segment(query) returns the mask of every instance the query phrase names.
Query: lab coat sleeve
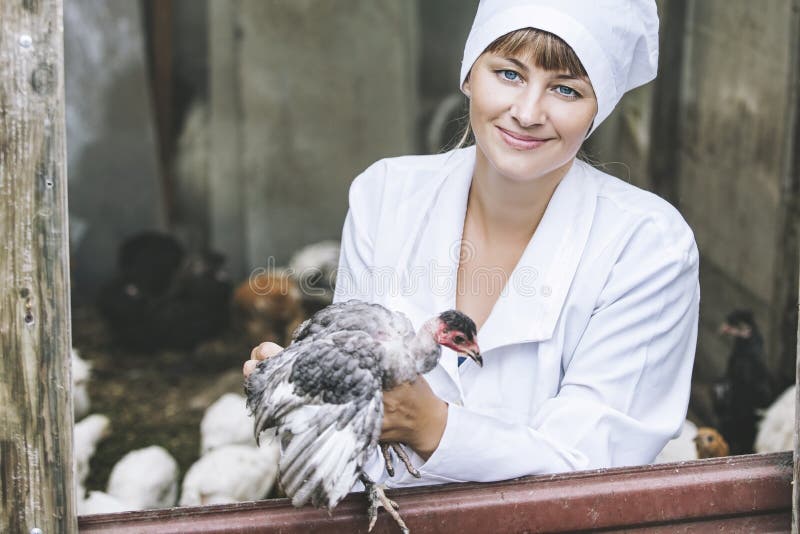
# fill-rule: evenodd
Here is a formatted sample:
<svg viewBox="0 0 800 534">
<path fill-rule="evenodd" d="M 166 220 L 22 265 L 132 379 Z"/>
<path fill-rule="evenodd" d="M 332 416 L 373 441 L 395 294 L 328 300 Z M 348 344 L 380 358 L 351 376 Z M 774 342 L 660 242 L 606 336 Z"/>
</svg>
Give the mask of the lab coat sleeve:
<svg viewBox="0 0 800 534">
<path fill-rule="evenodd" d="M 378 210 L 383 192 L 383 164 L 377 161 L 354 180 L 349 190 L 349 206 L 342 232 L 340 255 L 333 301 L 340 302 L 352 299 L 372 301 L 375 293 L 375 280 L 373 264 L 375 232 L 378 226 Z"/>
<path fill-rule="evenodd" d="M 426 475 L 446 481 L 493 481 L 527 475 L 650 463 L 681 426 L 687 410 L 697 331 L 699 302 L 698 253 L 688 226 L 681 235 L 666 236 L 650 227 L 630 242 L 617 259 L 611 270 L 584 331 L 571 354 L 562 354 L 563 376 L 558 394 L 541 405 L 525 424 L 514 423 L 451 404 L 445 430 L 438 448 L 421 469 Z"/>
</svg>

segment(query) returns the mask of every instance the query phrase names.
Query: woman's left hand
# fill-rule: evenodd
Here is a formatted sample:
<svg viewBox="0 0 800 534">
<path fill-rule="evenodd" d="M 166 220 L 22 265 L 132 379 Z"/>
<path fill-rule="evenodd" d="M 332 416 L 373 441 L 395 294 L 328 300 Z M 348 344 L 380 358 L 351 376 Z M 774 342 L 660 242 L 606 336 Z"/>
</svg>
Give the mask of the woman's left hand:
<svg viewBox="0 0 800 534">
<path fill-rule="evenodd" d="M 419 374 L 415 381 L 401 384 L 393 389 L 383 393 L 384 415 L 380 440 L 386 442 L 396 442 L 405 443 L 424 459 L 428 459 L 438 446 L 446 426 L 448 407 L 447 403 L 436 396 L 425 379 Z"/>
</svg>

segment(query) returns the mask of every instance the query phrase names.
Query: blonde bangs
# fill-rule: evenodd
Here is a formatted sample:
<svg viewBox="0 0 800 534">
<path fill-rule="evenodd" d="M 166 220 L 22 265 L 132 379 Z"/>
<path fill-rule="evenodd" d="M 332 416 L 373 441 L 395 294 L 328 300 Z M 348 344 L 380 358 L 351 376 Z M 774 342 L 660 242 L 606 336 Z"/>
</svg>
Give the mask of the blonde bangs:
<svg viewBox="0 0 800 534">
<path fill-rule="evenodd" d="M 511 32 L 500 37 L 487 47 L 487 51 L 500 55 L 530 59 L 535 65 L 546 70 L 557 71 L 564 71 L 577 78 L 589 78 L 576 54 L 561 38 L 548 32 L 532 28 L 525 28 Z"/>
</svg>

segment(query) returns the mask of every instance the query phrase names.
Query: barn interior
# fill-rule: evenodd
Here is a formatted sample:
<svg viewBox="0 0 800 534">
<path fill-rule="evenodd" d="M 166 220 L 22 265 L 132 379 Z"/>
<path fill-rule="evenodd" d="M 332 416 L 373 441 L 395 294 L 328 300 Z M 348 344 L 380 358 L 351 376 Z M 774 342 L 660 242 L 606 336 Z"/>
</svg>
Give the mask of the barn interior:
<svg viewBox="0 0 800 534">
<path fill-rule="evenodd" d="M 241 366 L 255 343 L 269 339 L 284 343 L 293 325 L 325 303 L 334 281 L 330 257 L 342 230 L 350 181 L 372 162 L 383 157 L 439 152 L 454 146 L 464 125 L 466 103 L 457 86 L 462 47 L 477 0 L 217 1 L 195 0 L 64 0 L 64 43 L 73 347 L 92 366 L 87 385 L 92 413 L 107 414 L 111 428 L 92 456 L 85 489 L 105 491 L 113 466 L 128 452 L 155 444 L 169 450 L 183 474 L 201 457 L 201 421 L 208 407 L 226 393 L 242 393 Z M 750 310 L 761 334 L 771 402 L 795 382 L 798 276 L 797 88 L 797 38 L 791 26 L 793 3 L 787 0 L 754 3 L 741 0 L 659 0 L 662 25 L 659 79 L 627 95 L 586 145 L 586 158 L 610 173 L 661 196 L 677 207 L 694 231 L 701 257 L 701 313 L 689 420 L 698 426 L 720 427 L 715 395 L 723 381 L 734 344 L 719 328 L 733 310 Z M 313 288 L 292 301 L 283 290 L 294 283 Z M 262 299 L 269 299 L 269 312 L 254 312 Z M 324 243 L 302 256 L 305 246 Z M 293 276 L 305 269 L 310 279 Z"/>
</svg>

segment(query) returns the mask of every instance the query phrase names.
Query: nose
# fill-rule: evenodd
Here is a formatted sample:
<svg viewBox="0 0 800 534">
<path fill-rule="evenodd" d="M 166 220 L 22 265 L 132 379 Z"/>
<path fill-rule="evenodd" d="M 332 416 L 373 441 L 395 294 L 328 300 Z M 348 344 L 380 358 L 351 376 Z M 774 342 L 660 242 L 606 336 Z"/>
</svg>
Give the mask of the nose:
<svg viewBox="0 0 800 534">
<path fill-rule="evenodd" d="M 547 119 L 546 111 L 543 100 L 543 92 L 532 86 L 526 91 L 521 91 L 513 103 L 511 110 L 511 115 L 523 128 L 527 128 L 545 123 Z"/>
</svg>

